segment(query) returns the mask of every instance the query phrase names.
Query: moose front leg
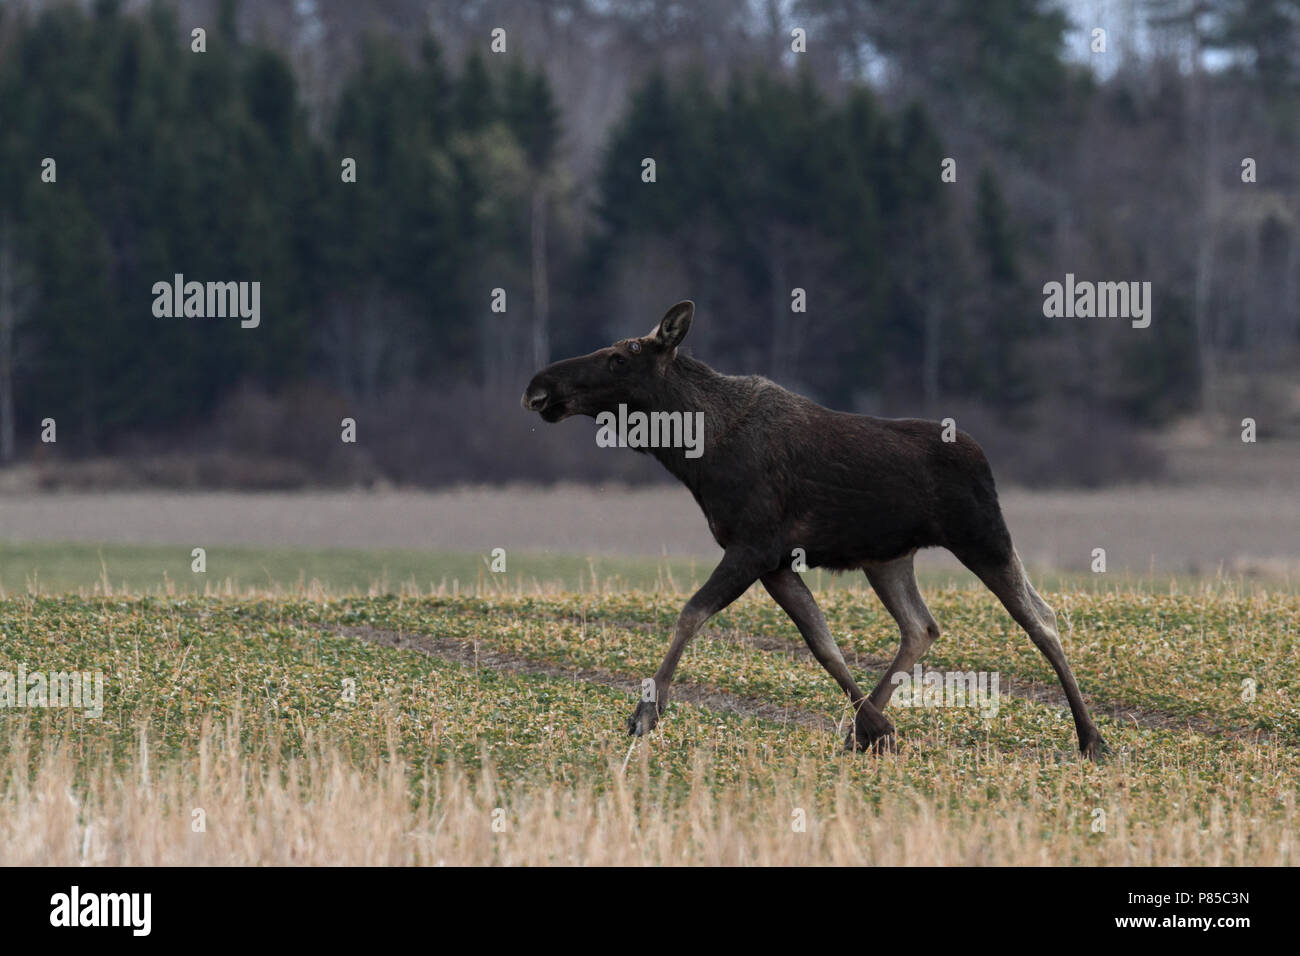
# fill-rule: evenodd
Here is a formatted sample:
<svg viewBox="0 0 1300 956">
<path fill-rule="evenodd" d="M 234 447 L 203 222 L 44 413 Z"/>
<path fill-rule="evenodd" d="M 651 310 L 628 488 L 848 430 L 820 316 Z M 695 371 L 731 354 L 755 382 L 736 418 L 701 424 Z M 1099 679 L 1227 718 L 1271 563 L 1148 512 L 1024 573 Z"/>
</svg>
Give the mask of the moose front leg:
<svg viewBox="0 0 1300 956">
<path fill-rule="evenodd" d="M 626 723 L 629 735 L 641 736 L 653 729 L 667 705 L 669 690 L 678 662 L 687 645 L 706 621 L 740 597 L 761 575 L 770 569 L 772 562 L 752 549 L 728 549 L 706 582 L 688 601 L 679 615 L 670 647 L 663 662 L 654 676 L 653 699 L 641 701 Z"/>
<path fill-rule="evenodd" d="M 850 700 L 854 714 L 854 724 L 845 741 L 845 749 L 851 751 L 869 750 L 875 754 L 896 750 L 894 726 L 856 684 L 813 595 L 799 575 L 789 568 L 782 568 L 762 576 L 762 582 L 769 593 L 795 623 L 815 658 L 836 681 Z"/>
</svg>

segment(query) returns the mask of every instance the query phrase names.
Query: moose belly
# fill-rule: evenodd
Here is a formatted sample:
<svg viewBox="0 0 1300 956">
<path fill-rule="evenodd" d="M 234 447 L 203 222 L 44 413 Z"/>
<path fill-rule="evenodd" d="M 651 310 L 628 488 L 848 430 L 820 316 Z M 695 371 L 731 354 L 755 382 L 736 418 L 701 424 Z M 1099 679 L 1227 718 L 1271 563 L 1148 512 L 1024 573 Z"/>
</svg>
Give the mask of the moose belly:
<svg viewBox="0 0 1300 956">
<path fill-rule="evenodd" d="M 848 522 L 832 526 L 824 524 L 816 528 L 794 527 L 788 537 L 785 550 L 788 554 L 795 548 L 801 548 L 809 567 L 822 567 L 832 570 L 856 569 L 893 560 L 920 549 L 938 545 L 922 524 L 883 522 Z"/>
</svg>

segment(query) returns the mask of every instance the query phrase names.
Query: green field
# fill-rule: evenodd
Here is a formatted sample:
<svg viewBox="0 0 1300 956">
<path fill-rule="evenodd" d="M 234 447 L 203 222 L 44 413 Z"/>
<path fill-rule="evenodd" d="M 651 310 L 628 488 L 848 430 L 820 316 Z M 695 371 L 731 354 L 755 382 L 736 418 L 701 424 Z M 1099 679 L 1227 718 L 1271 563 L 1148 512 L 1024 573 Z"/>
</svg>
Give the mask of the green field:
<svg viewBox="0 0 1300 956">
<path fill-rule="evenodd" d="M 929 668 L 999 672 L 1006 692 L 994 717 L 964 707 L 891 708 L 901 752 L 880 758 L 839 753 L 844 702 L 767 596 L 753 593 L 713 620 L 682 658 L 679 695 L 658 730 L 629 753 L 623 726 L 638 681 L 657 667 L 683 595 L 666 589 L 470 595 L 42 596 L 15 594 L 0 602 L 1 670 L 103 672 L 104 716 L 40 707 L 1 710 L 0 862 L 686 862 L 1295 863 L 1300 759 L 1300 678 L 1296 674 L 1300 598 L 1292 592 L 1219 586 L 1179 593 L 1052 591 L 1068 656 L 1114 754 L 1100 767 L 1078 760 L 1072 726 L 1048 665 L 990 595 L 963 587 L 928 588 L 926 598 L 945 631 L 925 661 Z M 868 590 L 841 586 L 820 596 L 831 626 L 859 676 L 871 681 L 895 647 L 895 625 Z M 201 837 L 188 826 L 195 806 L 211 821 Z"/>
<path fill-rule="evenodd" d="M 194 593 L 257 590 L 303 591 L 315 584 L 331 592 L 454 591 L 554 588 L 585 590 L 602 587 L 655 587 L 676 574 L 688 582 L 707 576 L 709 569 L 698 562 L 615 557 L 591 558 L 569 555 L 507 554 L 505 573 L 492 572 L 490 554 L 348 549 L 325 550 L 214 546 L 206 549 L 206 571 L 194 572 L 190 548 L 152 544 L 60 542 L 7 542 L 0 546 L 0 586 L 8 593 L 103 592 L 106 583 L 110 591 Z"/>
<path fill-rule="evenodd" d="M 390 549 L 304 549 L 212 546 L 206 549 L 206 571 L 195 573 L 189 547 L 152 544 L 6 541 L 0 544 L 0 596 L 28 593 L 86 593 L 237 594 L 252 590 L 301 594 L 315 586 L 329 593 L 514 593 L 560 590 L 577 592 L 663 589 L 689 590 L 705 580 L 716 561 L 705 559 L 681 559 L 512 552 L 507 555 L 505 573 L 492 572 L 490 554 L 431 552 Z M 1188 575 L 1064 574 L 1030 568 L 1032 578 L 1040 588 L 1158 592 L 1196 587 L 1201 579 Z M 922 586 L 975 585 L 975 578 L 965 571 L 920 567 L 917 574 Z M 813 589 L 861 589 L 861 574 L 835 575 L 815 569 L 806 576 Z"/>
</svg>

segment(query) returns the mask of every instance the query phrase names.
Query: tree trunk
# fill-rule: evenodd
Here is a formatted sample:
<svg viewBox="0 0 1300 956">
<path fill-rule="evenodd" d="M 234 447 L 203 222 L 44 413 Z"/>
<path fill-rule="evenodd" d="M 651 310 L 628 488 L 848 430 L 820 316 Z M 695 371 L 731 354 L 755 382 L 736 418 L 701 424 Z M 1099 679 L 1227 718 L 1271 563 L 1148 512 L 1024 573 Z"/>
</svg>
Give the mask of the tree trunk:
<svg viewBox="0 0 1300 956">
<path fill-rule="evenodd" d="M 1195 52 L 1192 76 L 1193 115 L 1202 115 L 1204 124 L 1200 139 L 1200 168 L 1202 215 L 1198 233 L 1193 298 L 1193 312 L 1197 343 L 1198 382 L 1200 390 L 1202 412 L 1213 416 L 1218 410 L 1218 389 L 1214 333 L 1211 310 L 1216 262 L 1218 217 L 1221 206 L 1216 175 L 1216 125 L 1201 62 L 1202 54 L 1200 35 L 1195 34 Z"/>
<path fill-rule="evenodd" d="M 549 293 L 546 251 L 546 222 L 547 200 L 544 178 L 539 177 L 533 191 L 531 214 L 532 319 L 532 351 L 533 369 L 540 369 L 549 363 L 550 346 L 549 339 Z"/>
<path fill-rule="evenodd" d="M 5 222 L 0 227 L 0 464 L 10 464 L 16 456 L 13 383 L 13 364 L 14 330 L 20 319 L 20 309 L 16 261 L 11 230 Z"/>
<path fill-rule="evenodd" d="M 781 382 L 785 380 L 788 363 L 790 344 L 787 339 L 787 326 L 790 321 L 791 300 L 787 282 L 786 257 L 779 229 L 774 229 L 769 244 L 769 255 L 771 282 L 771 344 L 769 362 L 769 375 L 774 381 Z"/>
<path fill-rule="evenodd" d="M 12 367 L 12 326 L 5 318 L 0 318 L 0 464 L 8 465 L 15 459 L 16 453 Z M 7 304 L 0 302 L 0 314 L 5 310 Z"/>
<path fill-rule="evenodd" d="M 939 400 L 939 385 L 941 308 L 934 295 L 927 293 L 922 296 L 922 306 L 924 311 L 922 375 L 923 406 L 929 415 L 937 411 Z"/>
</svg>

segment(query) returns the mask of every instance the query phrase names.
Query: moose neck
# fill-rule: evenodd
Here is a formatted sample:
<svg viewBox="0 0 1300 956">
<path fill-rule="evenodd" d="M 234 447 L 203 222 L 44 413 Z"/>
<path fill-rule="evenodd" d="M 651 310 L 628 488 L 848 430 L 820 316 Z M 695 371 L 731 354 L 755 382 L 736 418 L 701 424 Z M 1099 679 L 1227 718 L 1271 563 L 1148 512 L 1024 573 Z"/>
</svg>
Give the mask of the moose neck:
<svg viewBox="0 0 1300 956">
<path fill-rule="evenodd" d="M 725 439 L 750 411 L 755 386 L 747 379 L 721 374 L 704 363 L 679 353 L 665 373 L 660 400 L 654 411 L 680 412 L 684 415 L 703 413 L 703 444 L 701 457 L 687 458 L 683 448 L 646 448 L 664 467 L 693 491 L 698 491 L 699 482 L 710 461 L 725 453 Z"/>
</svg>

